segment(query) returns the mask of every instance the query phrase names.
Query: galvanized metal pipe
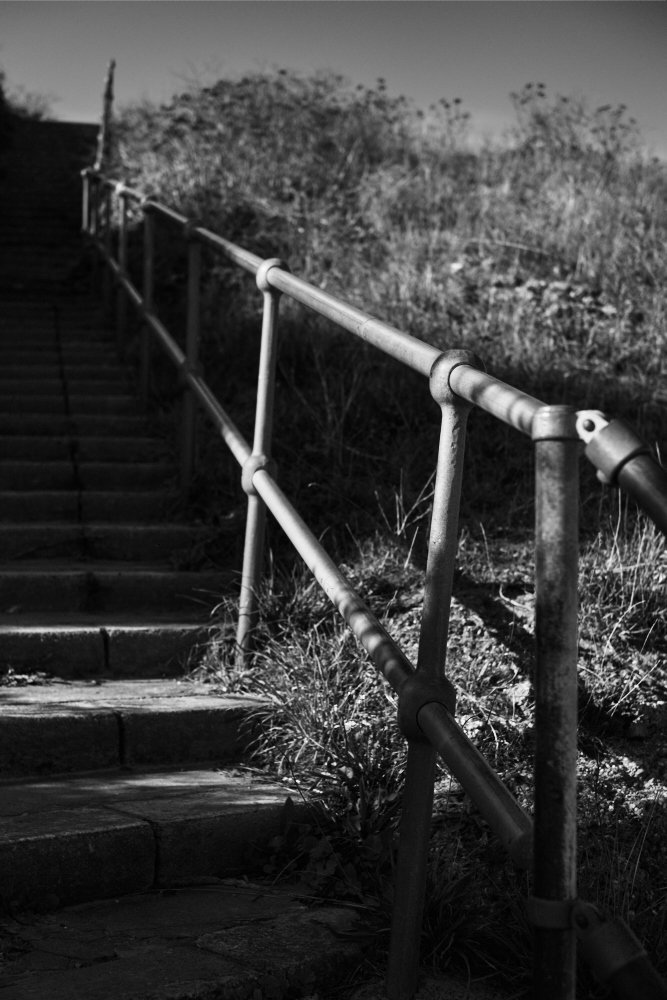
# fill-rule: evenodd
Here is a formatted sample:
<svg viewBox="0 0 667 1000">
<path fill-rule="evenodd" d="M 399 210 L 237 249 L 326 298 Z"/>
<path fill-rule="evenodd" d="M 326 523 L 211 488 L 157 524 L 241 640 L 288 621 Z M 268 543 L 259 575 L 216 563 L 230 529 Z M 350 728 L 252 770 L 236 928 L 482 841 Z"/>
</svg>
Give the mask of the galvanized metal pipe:
<svg viewBox="0 0 667 1000">
<path fill-rule="evenodd" d="M 186 348 L 185 357 L 188 370 L 195 371 L 199 364 L 201 249 L 201 245 L 190 238 L 188 245 L 187 309 L 186 332 Z M 196 441 L 196 405 L 195 398 L 187 383 L 184 382 L 181 418 L 181 450 L 180 483 L 182 493 L 187 497 L 190 492 L 195 463 Z"/>
<path fill-rule="evenodd" d="M 397 692 L 414 674 L 414 669 L 407 658 L 363 601 L 308 527 L 267 470 L 259 468 L 253 475 L 253 483 L 257 491 L 302 558 L 320 586 L 340 613 L 364 648 L 379 671 Z"/>
<path fill-rule="evenodd" d="M 251 455 L 251 449 L 241 433 L 216 398 L 212 391 L 202 378 L 186 370 L 185 378 L 200 404 L 222 437 L 240 466 L 243 467 Z"/>
<path fill-rule="evenodd" d="M 393 327 L 342 301 L 301 279 L 277 268 L 268 275 L 269 284 L 301 303 L 411 368 L 427 376 L 441 353 L 438 349 Z"/>
<path fill-rule="evenodd" d="M 542 900 L 546 905 L 563 904 L 565 914 L 576 897 L 577 652 L 578 505 L 578 463 L 580 448 L 574 408 L 565 406 L 542 407 L 533 421 L 536 473 L 535 631 L 536 635 L 535 693 L 535 814 L 533 891 L 538 915 Z M 553 921 L 537 919 L 534 931 L 535 993 L 543 1000 L 575 1000 L 575 930 L 565 915 L 560 926 L 547 926 Z"/>
<path fill-rule="evenodd" d="M 449 377 L 454 366 L 475 360 L 469 352 L 450 352 L 440 356 L 433 367 L 430 379 L 431 394 L 441 410 L 441 426 L 425 581 L 417 674 L 436 682 L 444 677 L 450 612 L 458 537 L 458 523 L 467 419 L 471 406 L 450 391 Z M 432 744 L 408 735 L 408 757 L 402 808 L 395 896 L 387 979 L 388 1000 L 411 1000 L 417 987 L 429 844 L 431 830 L 436 751 Z"/>
<path fill-rule="evenodd" d="M 125 190 L 120 186 L 117 190 L 119 205 L 118 265 L 118 273 L 121 278 L 127 278 L 127 226 L 128 212 Z M 116 340 L 119 354 L 123 354 L 124 350 L 127 322 L 127 301 L 124 282 L 119 280 L 117 287 L 116 300 Z"/>
<path fill-rule="evenodd" d="M 532 837 L 533 825 L 531 820 L 490 765 L 444 706 L 431 701 L 420 710 L 418 718 L 419 726 L 436 749 L 451 772 L 457 779 L 475 804 L 486 821 L 493 830 L 517 867 L 524 869 L 530 868 L 532 854 Z"/>
<path fill-rule="evenodd" d="M 84 234 L 90 235 L 90 170 L 87 168 L 81 171 L 82 183 L 82 206 L 81 229 Z"/>
<path fill-rule="evenodd" d="M 263 315 L 256 399 L 256 407 L 252 456 L 249 460 L 250 468 L 244 469 L 243 486 L 248 496 L 248 505 L 237 632 L 238 661 L 242 666 L 247 660 L 258 615 L 259 589 L 261 583 L 265 533 L 266 509 L 252 482 L 252 475 L 256 469 L 268 466 L 271 461 L 276 368 L 278 348 L 277 320 L 279 295 L 267 282 L 267 275 L 270 268 L 283 266 L 279 259 L 269 259 L 263 263 L 257 273 L 256 280 L 263 297 Z"/>
<path fill-rule="evenodd" d="M 155 229 L 154 220 L 150 211 L 144 209 L 143 221 L 143 306 L 145 319 L 141 329 L 140 360 L 140 397 L 143 408 L 148 409 L 150 390 L 151 339 L 148 318 L 153 308 L 155 253 Z"/>
<path fill-rule="evenodd" d="M 112 251 L 112 233 L 113 195 L 112 190 L 106 187 L 104 195 L 104 231 L 103 240 L 104 250 L 107 260 L 111 260 L 113 256 Z M 112 290 L 111 271 L 106 267 L 103 276 L 103 299 L 105 312 L 108 314 L 111 307 L 111 294 Z"/>
<path fill-rule="evenodd" d="M 144 209 L 162 220 L 184 229 L 190 224 L 190 220 L 185 216 L 178 212 L 162 204 L 151 199 L 147 199 L 144 203 Z"/>
<path fill-rule="evenodd" d="M 193 231 L 193 236 L 202 243 L 252 274 L 256 275 L 262 263 L 262 258 L 238 246 L 203 227 L 196 227 Z"/>
<path fill-rule="evenodd" d="M 537 411 L 546 404 L 472 366 L 463 364 L 457 367 L 452 372 L 450 378 L 450 387 L 454 393 L 505 423 L 519 430 L 525 434 L 530 435 L 533 421 Z"/>
</svg>

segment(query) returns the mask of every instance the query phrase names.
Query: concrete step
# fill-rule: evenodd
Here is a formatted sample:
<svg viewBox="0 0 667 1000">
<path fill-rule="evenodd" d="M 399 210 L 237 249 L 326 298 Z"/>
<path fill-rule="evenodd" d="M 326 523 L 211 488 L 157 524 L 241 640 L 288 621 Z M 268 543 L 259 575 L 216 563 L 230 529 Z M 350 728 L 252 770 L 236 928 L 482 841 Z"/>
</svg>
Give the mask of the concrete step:
<svg viewBox="0 0 667 1000">
<path fill-rule="evenodd" d="M 68 415 L 63 407 L 59 414 L 35 413 L 0 413 L 0 432 L 4 435 L 41 435 L 52 434 L 57 436 L 66 435 L 71 437 L 102 436 L 122 436 L 143 437 L 147 432 L 146 418 L 138 413 L 124 415 L 91 413 Z"/>
<path fill-rule="evenodd" d="M 22 394 L 4 395 L 0 397 L 0 426 L 4 425 L 3 414 L 45 414 L 60 417 L 66 414 L 66 403 L 64 393 L 61 391 L 50 395 L 28 396 Z"/>
<path fill-rule="evenodd" d="M 204 540 L 206 534 L 203 529 L 183 524 L 85 524 L 74 522 L 70 523 L 53 522 L 47 523 L 0 523 L 0 558 L 7 560 L 61 557 L 144 561 L 162 561 L 166 566 Z"/>
<path fill-rule="evenodd" d="M 16 613 L 0 615 L 0 672 L 11 670 L 22 675 L 44 674 L 50 677 L 77 679 L 104 678 L 149 678 L 182 677 L 185 671 L 200 665 L 218 632 L 211 619 L 212 606 L 200 605 L 173 612 L 151 611 L 150 615 L 134 616 L 129 612 L 94 614 L 63 612 Z"/>
<path fill-rule="evenodd" d="M 257 697 L 215 694 L 210 685 L 183 680 L 132 680 L 61 681 L 25 686 L 5 686 L 0 689 L 2 712 L 0 716 L 0 778 L 5 779 L 121 767 L 167 766 L 182 763 L 229 763 L 242 757 L 252 739 L 251 713 L 268 706 Z"/>
<path fill-rule="evenodd" d="M 106 366 L 118 366 L 119 362 L 115 348 L 90 344 L 85 347 L 79 347 L 75 349 L 66 345 L 54 346 L 45 346 L 37 348 L 30 346 L 15 346 L 9 342 L 12 332 L 4 332 L 5 343 L 0 342 L 0 366 L 4 369 L 6 367 L 53 364 L 57 364 L 61 361 L 67 365 Z"/>
<path fill-rule="evenodd" d="M 124 367 L 121 368 L 117 362 L 102 365 L 78 364 L 74 362 L 48 364 L 38 360 L 30 364 L 15 364 L 4 366 L 2 370 L 3 381 L 16 384 L 31 380 L 59 378 L 61 370 L 68 382 L 74 382 L 100 379 L 111 382 L 123 382 L 127 380 L 127 373 Z"/>
<path fill-rule="evenodd" d="M 0 566 L 0 613 L 51 611 L 90 612 L 121 611 L 130 607 L 134 613 L 157 610 L 187 613 L 189 609 L 212 609 L 229 589 L 234 576 L 229 572 L 206 571 L 202 572 L 171 571 L 155 565 L 127 562 L 122 564 L 96 561 L 70 562 L 63 560 L 55 566 L 53 560 L 27 561 L 18 563 L 6 563 Z"/>
<path fill-rule="evenodd" d="M 0 522 L 70 520 L 117 522 L 148 521 L 152 519 L 164 519 L 179 502 L 176 491 L 147 489 L 142 491 L 89 490 L 82 494 L 75 490 L 0 490 Z"/>
<path fill-rule="evenodd" d="M 215 769 L 116 769 L 49 778 L 0 783 L 0 880 L 6 902 L 18 908 L 31 908 L 47 899 L 55 906 L 112 897 L 209 876 L 219 877 L 246 874 L 251 863 L 251 846 L 278 835 L 286 814 L 287 788 L 226 766 Z"/>
<path fill-rule="evenodd" d="M 82 396 L 89 396 L 98 393 L 111 397 L 120 396 L 125 397 L 129 395 L 127 383 L 120 374 L 114 379 L 103 378 L 95 379 L 90 378 L 82 379 L 62 378 L 59 372 L 54 370 L 51 378 L 25 376 L 25 378 L 0 378 L 0 396 L 25 396 L 34 397 L 59 395 L 66 388 L 68 395 Z"/>
<path fill-rule="evenodd" d="M 0 988 L 1 1000 L 144 1000 L 148 998 L 250 1000 L 329 996 L 329 987 L 337 994 L 363 961 L 363 923 L 354 909 L 323 904 L 301 897 L 296 888 L 237 879 L 222 880 L 209 877 L 189 886 L 181 882 L 172 887 L 111 900 L 80 904 L 53 913 L 23 914 L 4 923 L 13 947 L 7 953 Z M 438 989 L 418 993 L 416 1000 L 439 996 L 469 997 L 473 1000 L 499 1000 L 499 997 L 443 982 Z M 375 990 L 357 994 L 368 1000 L 376 1000 L 387 995 L 379 979 Z"/>
<path fill-rule="evenodd" d="M 0 462 L 0 490 L 75 490 L 79 488 L 86 490 L 131 490 L 136 491 L 168 483 L 175 475 L 173 466 L 166 462 L 103 462 L 85 461 L 77 462 L 76 466 L 70 461 L 32 461 L 8 460 Z"/>
<path fill-rule="evenodd" d="M 77 482 L 75 469 L 71 461 L 32 461 L 9 460 L 0 462 L 0 490 L 38 490 L 42 489 L 53 490 L 77 490 Z"/>
<path fill-rule="evenodd" d="M 74 437 L 67 435 L 0 435 L 0 455 L 6 460 L 69 460 L 73 452 L 79 461 L 114 461 L 139 462 L 164 457 L 168 447 L 164 439 L 151 437 Z"/>
</svg>

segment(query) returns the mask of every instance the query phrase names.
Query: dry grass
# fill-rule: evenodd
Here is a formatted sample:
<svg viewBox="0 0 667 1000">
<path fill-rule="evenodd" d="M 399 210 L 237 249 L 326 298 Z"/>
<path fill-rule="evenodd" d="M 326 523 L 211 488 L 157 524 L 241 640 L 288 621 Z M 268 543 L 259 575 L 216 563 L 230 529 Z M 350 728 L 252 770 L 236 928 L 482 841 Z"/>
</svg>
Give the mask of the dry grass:
<svg viewBox="0 0 667 1000">
<path fill-rule="evenodd" d="M 472 152 L 466 143 L 466 113 L 453 100 L 422 116 L 406 100 L 389 98 L 384 87 L 354 89 L 338 78 L 276 73 L 194 88 L 164 107 L 132 106 L 121 117 L 116 170 L 129 180 L 263 256 L 284 256 L 295 272 L 399 327 L 444 348 L 465 346 L 481 355 L 489 371 L 540 397 L 628 416 L 660 451 L 665 450 L 663 333 L 667 309 L 667 171 L 643 155 L 634 124 L 624 108 L 590 108 L 531 86 L 514 95 L 517 125 L 504 144 Z M 342 895 L 374 912 L 379 933 L 386 928 L 403 746 L 395 725 L 393 700 L 302 572 L 284 540 L 271 531 L 271 580 L 263 601 L 261 651 L 253 670 L 239 674 L 231 666 L 233 608 L 221 609 L 220 638 L 199 671 L 229 689 L 262 692 L 275 703 L 257 747 L 257 761 L 297 785 L 324 809 L 320 829 L 294 829 L 266 863 L 275 874 L 297 868 L 317 891 Z M 666 721 L 664 541 L 633 509 L 616 501 L 588 471 L 583 474 L 580 663 L 581 893 L 626 915 L 664 970 L 667 762 L 659 735 Z M 422 383 L 284 301 L 275 444 L 282 485 L 410 655 L 416 647 L 438 414 Z M 533 518 L 530 444 L 482 415 L 472 416 L 448 662 L 463 723 L 520 800 L 530 804 L 532 779 L 532 571 L 528 540 Z M 520 902 L 526 886 L 503 860 L 454 782 L 441 776 L 423 957 L 438 968 L 463 957 L 520 986 L 527 967 L 527 932 Z M 204 356 L 210 380 L 246 433 L 251 426 L 259 305 L 252 282 L 220 262 L 206 259 Z M 242 500 L 228 487 L 212 443 L 199 483 L 202 515 L 213 520 Z M 160 257 L 158 300 L 173 327 L 182 325 L 183 257 L 170 246 Z"/>
</svg>

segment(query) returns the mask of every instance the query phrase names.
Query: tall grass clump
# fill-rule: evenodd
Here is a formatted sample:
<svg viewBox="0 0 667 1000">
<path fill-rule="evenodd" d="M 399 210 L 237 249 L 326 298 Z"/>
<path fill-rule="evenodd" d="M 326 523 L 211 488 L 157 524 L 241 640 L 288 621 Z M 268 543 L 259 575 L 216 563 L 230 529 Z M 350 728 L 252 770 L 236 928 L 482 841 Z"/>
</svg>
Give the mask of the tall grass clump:
<svg viewBox="0 0 667 1000">
<path fill-rule="evenodd" d="M 503 142 L 472 149 L 468 136 L 469 116 L 458 100 L 444 100 L 424 114 L 405 98 L 390 96 L 382 80 L 374 88 L 354 87 L 335 74 L 303 76 L 280 70 L 192 88 L 160 107 L 144 103 L 126 108 L 118 120 L 115 170 L 126 179 L 258 254 L 285 258 L 294 272 L 416 336 L 442 347 L 468 347 L 478 353 L 489 371 L 550 402 L 569 402 L 629 416 L 652 441 L 663 447 L 662 337 L 667 273 L 667 173 L 664 164 L 643 154 L 638 128 L 623 106 L 589 109 L 582 100 L 547 93 L 542 84 L 529 85 L 511 96 L 517 121 Z M 343 478 L 353 478 L 346 432 L 362 425 L 365 442 L 392 425 L 395 438 L 408 439 L 410 425 L 434 419 L 422 394 L 418 404 L 408 376 L 401 372 L 404 387 L 387 403 L 387 364 L 286 301 L 283 306 L 285 339 L 281 368 L 289 391 L 307 397 L 310 383 L 324 406 L 306 401 L 298 422 L 302 431 L 315 409 L 330 445 Z M 227 385 L 241 386 L 257 328 L 257 294 L 247 276 L 219 261 L 209 260 L 205 295 L 210 351 L 228 370 Z M 494 519 L 498 491 L 488 492 L 483 474 L 493 456 L 516 482 L 515 499 L 527 490 L 528 481 L 518 473 L 515 440 L 481 416 L 473 421 L 468 501 L 482 519 Z M 166 240 L 161 269 L 163 305 L 182 317 L 184 257 Z M 404 487 L 415 498 L 431 471 L 415 460 Z"/>
</svg>

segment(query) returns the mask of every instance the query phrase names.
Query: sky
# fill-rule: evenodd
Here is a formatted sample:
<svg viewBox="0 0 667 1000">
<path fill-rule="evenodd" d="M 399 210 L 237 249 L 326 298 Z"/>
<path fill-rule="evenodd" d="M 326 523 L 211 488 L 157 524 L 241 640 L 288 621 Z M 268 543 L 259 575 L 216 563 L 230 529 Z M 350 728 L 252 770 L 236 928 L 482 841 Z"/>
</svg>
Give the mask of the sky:
<svg viewBox="0 0 667 1000">
<path fill-rule="evenodd" d="M 327 69 L 343 74 L 354 83 L 371 84 L 383 76 L 392 95 L 404 94 L 424 108 L 441 98 L 461 98 L 478 135 L 497 135 L 513 121 L 509 94 L 530 81 L 546 83 L 548 93 L 584 96 L 591 106 L 624 103 L 638 121 L 649 151 L 667 159 L 667 4 L 662 0 L 461 0 L 210 0 L 77 0 L 0 0 L 0 64 L 12 86 L 55 96 L 54 116 L 67 121 L 99 121 L 103 83 L 109 58 L 117 59 L 115 97 L 119 105 L 146 98 L 160 102 L 185 89 L 189 80 L 210 83 L 225 76 L 282 67 L 304 72 Z"/>
</svg>

